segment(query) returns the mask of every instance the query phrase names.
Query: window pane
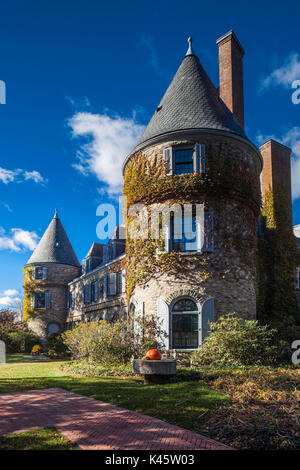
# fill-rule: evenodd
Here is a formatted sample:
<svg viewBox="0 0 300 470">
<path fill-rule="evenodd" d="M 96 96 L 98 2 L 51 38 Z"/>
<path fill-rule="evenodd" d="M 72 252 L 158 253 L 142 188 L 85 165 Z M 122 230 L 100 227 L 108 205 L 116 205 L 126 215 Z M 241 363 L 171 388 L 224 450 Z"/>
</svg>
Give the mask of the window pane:
<svg viewBox="0 0 300 470">
<path fill-rule="evenodd" d="M 36 293 L 36 308 L 45 308 L 45 292 L 38 292 L 40 293 Z"/>
<path fill-rule="evenodd" d="M 178 252 L 197 251 L 197 241 L 196 216 L 193 212 L 193 215 L 188 216 L 183 214 L 181 218 L 177 216 L 171 216 L 171 230 L 172 250 Z M 181 234 L 180 239 L 174 238 L 180 234 Z"/>
<path fill-rule="evenodd" d="M 42 267 L 39 267 L 35 268 L 35 279 L 43 279 L 43 269 Z"/>
<path fill-rule="evenodd" d="M 183 149 L 179 150 L 179 149 L 175 151 L 175 175 L 179 175 L 187 173 L 193 173 L 193 156 L 194 150 L 192 149 Z"/>
<path fill-rule="evenodd" d="M 181 349 L 198 348 L 198 314 L 172 314 L 172 347 L 175 349 Z"/>
<path fill-rule="evenodd" d="M 174 304 L 173 309 L 174 312 L 194 311 L 198 311 L 197 305 L 196 304 L 193 300 L 189 299 L 180 299 Z"/>
</svg>

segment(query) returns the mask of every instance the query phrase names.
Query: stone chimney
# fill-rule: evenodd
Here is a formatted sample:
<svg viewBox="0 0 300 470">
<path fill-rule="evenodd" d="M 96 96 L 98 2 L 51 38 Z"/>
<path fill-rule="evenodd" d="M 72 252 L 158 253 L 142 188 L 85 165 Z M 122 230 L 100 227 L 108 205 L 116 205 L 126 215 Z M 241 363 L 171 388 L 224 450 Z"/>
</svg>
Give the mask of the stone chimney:
<svg viewBox="0 0 300 470">
<path fill-rule="evenodd" d="M 233 114 L 235 118 L 243 128 L 244 126 L 244 105 L 243 82 L 243 61 L 244 51 L 234 32 L 231 30 L 216 41 L 219 49 L 219 94 L 221 98 Z"/>
<path fill-rule="evenodd" d="M 291 153 L 291 149 L 274 140 L 270 139 L 261 146 L 260 149 L 263 159 L 262 184 L 262 195 L 264 199 L 268 191 L 271 190 L 274 198 L 274 208 L 276 213 L 276 203 L 281 204 L 283 197 L 287 219 L 292 225 L 292 208 L 291 185 L 291 161 L 290 157 Z"/>
</svg>

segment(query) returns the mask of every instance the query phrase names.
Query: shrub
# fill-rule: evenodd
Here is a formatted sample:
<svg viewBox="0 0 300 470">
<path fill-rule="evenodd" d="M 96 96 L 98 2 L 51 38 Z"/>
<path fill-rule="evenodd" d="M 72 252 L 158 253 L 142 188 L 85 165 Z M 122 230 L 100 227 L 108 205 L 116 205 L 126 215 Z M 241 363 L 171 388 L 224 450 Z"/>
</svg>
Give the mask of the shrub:
<svg viewBox="0 0 300 470">
<path fill-rule="evenodd" d="M 192 354 L 192 363 L 194 366 L 217 367 L 228 366 L 237 367 L 241 366 L 265 364 L 274 361 L 275 353 L 275 347 L 271 345 L 276 330 L 271 329 L 267 326 L 260 326 L 256 320 L 247 320 L 240 318 L 234 314 L 221 317 L 218 321 L 211 324 L 211 333 L 209 337 L 205 339 L 203 346 Z"/>
<path fill-rule="evenodd" d="M 35 345 L 32 347 L 31 354 L 32 356 L 36 356 L 40 355 L 42 351 L 42 347 L 39 345 Z"/>
<path fill-rule="evenodd" d="M 26 352 L 30 353 L 33 346 L 39 342 L 38 337 L 28 331 L 19 329 L 3 332 L 1 335 L 1 339 L 6 343 L 7 349 L 10 353 L 22 353 Z"/>
<path fill-rule="evenodd" d="M 50 355 L 52 354 L 52 357 L 63 358 L 61 357 L 66 357 L 68 354 L 68 349 L 65 343 L 64 342 L 64 338 L 62 333 L 53 333 L 48 336 L 47 341 L 48 356 L 51 357 Z"/>
<path fill-rule="evenodd" d="M 127 364 L 134 353 L 135 347 L 135 342 L 133 337 L 133 333 L 125 320 L 118 320 L 113 323 L 109 323 L 104 320 L 96 322 L 81 323 L 74 329 L 64 333 L 64 342 L 70 351 L 73 358 L 81 360 L 85 359 L 105 365 L 116 364 Z"/>
<path fill-rule="evenodd" d="M 17 321 L 17 313 L 9 310 L 2 310 L 0 313 L 0 339 L 6 343 L 7 351 L 10 353 L 19 353 L 30 352 L 34 344 L 37 344 L 39 341 L 38 337 L 33 334 L 27 327 L 23 322 Z"/>
</svg>

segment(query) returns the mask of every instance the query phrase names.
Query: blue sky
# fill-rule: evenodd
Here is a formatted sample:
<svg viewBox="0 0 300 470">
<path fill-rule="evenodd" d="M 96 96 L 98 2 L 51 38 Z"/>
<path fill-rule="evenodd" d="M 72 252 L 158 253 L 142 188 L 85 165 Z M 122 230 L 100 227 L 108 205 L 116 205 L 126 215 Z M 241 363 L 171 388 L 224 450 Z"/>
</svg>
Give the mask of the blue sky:
<svg viewBox="0 0 300 470">
<path fill-rule="evenodd" d="M 299 23 L 300 5 L 287 1 L 281 6 L 270 1 L 235 2 L 165 1 L 147 3 L 138 1 L 124 2 L 105 2 L 86 0 L 64 0 L 48 2 L 12 0 L 1 4 L 0 52 L 0 79 L 6 83 L 6 105 L 0 105 L 0 284 L 0 305 L 12 304 L 22 286 L 22 267 L 30 257 L 31 251 L 50 222 L 56 207 L 79 259 L 83 258 L 96 237 L 96 207 L 103 202 L 115 202 L 121 186 L 120 165 L 127 152 L 133 147 L 160 100 L 187 49 L 187 37 L 192 35 L 194 49 L 214 83 L 218 85 L 218 68 L 216 39 L 233 28 L 245 49 L 245 117 L 247 135 L 258 145 L 270 135 L 293 147 L 294 223 L 300 223 L 300 105 L 292 104 L 292 81 L 300 78 Z"/>
</svg>

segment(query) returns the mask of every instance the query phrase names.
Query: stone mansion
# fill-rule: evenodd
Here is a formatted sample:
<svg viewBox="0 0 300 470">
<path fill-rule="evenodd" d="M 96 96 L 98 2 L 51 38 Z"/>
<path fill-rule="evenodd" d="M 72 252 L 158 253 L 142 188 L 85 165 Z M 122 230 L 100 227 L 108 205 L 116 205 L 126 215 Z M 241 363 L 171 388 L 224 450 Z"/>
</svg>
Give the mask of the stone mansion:
<svg viewBox="0 0 300 470">
<path fill-rule="evenodd" d="M 93 243 L 81 265 L 73 249 L 57 212 L 24 269 L 25 311 L 30 328 L 44 341 L 49 334 L 72 328 L 79 322 L 104 319 L 110 321 L 129 313 L 133 316 L 153 315 L 158 319 L 158 345 L 167 350 L 190 350 L 199 348 L 209 332 L 209 324 L 223 314 L 235 312 L 245 318 L 256 319 L 257 303 L 257 276 L 258 238 L 264 237 L 261 198 L 276 201 L 279 194 L 283 195 L 285 203 L 285 230 L 292 232 L 290 149 L 273 140 L 266 141 L 259 149 L 247 138 L 244 128 L 243 65 L 244 51 L 234 32 L 230 31 L 217 40 L 219 56 L 219 87 L 215 87 L 203 68 L 189 41 L 188 50 L 136 147 L 126 158 L 123 165 L 124 191 L 129 206 L 142 202 L 145 218 L 150 209 L 159 210 L 163 204 L 204 204 L 204 214 L 202 228 L 192 211 L 192 224 L 196 230 L 204 230 L 203 240 L 196 236 L 194 243 L 188 243 L 184 235 L 176 239 L 174 227 L 175 218 L 171 216 L 167 224 L 162 223 L 159 243 L 149 239 L 140 243 L 123 236 L 128 226 L 117 227 L 108 244 Z"/>
</svg>

